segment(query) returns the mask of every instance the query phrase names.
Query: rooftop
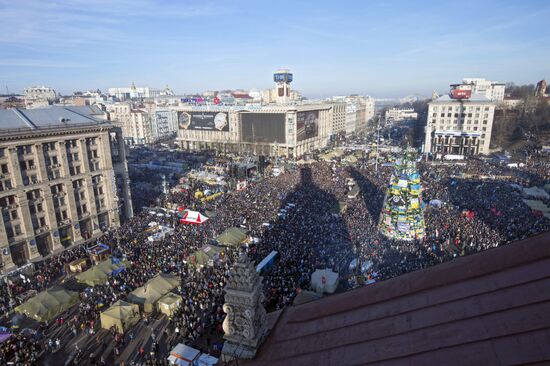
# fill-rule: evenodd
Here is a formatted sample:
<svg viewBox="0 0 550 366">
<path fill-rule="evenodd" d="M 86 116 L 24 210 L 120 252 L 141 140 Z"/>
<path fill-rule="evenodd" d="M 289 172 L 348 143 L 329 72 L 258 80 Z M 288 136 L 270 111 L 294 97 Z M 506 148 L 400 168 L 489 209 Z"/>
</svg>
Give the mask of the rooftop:
<svg viewBox="0 0 550 366">
<path fill-rule="evenodd" d="M 449 94 L 445 94 L 441 96 L 434 101 L 429 102 L 431 103 L 447 103 L 452 102 L 457 103 L 461 102 L 465 103 L 480 102 L 489 103 L 493 103 L 491 100 L 484 95 L 473 93 L 470 98 L 460 99 L 455 99 L 451 98 Z"/>
<path fill-rule="evenodd" d="M 44 129 L 48 129 L 66 127 L 74 127 L 94 125 L 109 124 L 109 122 L 99 118 L 103 113 L 97 106 L 48 106 L 48 107 L 32 109 L 21 109 L 17 108 L 0 110 L 0 131 L 4 133 L 12 131 L 36 131 Z"/>
<path fill-rule="evenodd" d="M 254 360 L 248 361 L 247 365 L 476 365 L 550 364 L 550 231 L 538 236 L 466 257 L 353 290 L 268 314 L 270 333 Z"/>
</svg>

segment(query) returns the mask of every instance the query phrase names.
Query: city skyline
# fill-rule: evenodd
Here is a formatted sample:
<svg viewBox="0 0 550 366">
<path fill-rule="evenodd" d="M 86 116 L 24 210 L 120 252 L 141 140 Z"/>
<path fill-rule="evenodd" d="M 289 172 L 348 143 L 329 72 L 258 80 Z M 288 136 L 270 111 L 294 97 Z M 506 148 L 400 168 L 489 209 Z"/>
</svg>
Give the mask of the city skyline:
<svg viewBox="0 0 550 366">
<path fill-rule="evenodd" d="M 31 85 L 47 85 L 64 94 L 79 90 L 135 85 L 163 88 L 167 84 L 179 94 L 208 90 L 266 88 L 272 87 L 272 72 L 281 67 L 290 68 L 295 76 L 294 88 L 311 98 L 348 94 L 368 94 L 378 98 L 390 98 L 413 94 L 429 96 L 432 90 L 447 91 L 449 83 L 458 82 L 465 77 L 482 77 L 499 82 L 532 83 L 549 76 L 550 30 L 544 28 L 545 20 L 550 14 L 550 7 L 543 1 L 512 2 L 482 1 L 464 1 L 451 4 L 424 0 L 413 5 L 405 1 L 354 3 L 315 2 L 315 8 L 305 3 L 279 1 L 276 5 L 239 2 L 180 4 L 152 0 L 107 2 L 102 0 L 93 2 L 74 1 L 67 5 L 61 1 L 41 2 L 32 0 L 19 3 L 0 1 L 1 31 L 11 35 L 0 40 L 4 54 L 0 57 L 0 91 L 20 92 Z"/>
</svg>

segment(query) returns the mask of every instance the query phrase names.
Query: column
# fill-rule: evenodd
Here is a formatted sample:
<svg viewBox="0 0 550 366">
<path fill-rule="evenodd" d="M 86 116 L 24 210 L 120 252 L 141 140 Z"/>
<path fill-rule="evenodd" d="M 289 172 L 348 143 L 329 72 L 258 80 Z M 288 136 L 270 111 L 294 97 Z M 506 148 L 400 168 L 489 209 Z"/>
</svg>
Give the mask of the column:
<svg viewBox="0 0 550 366">
<path fill-rule="evenodd" d="M 20 190 L 17 194 L 17 202 L 19 205 L 21 217 L 20 218 L 21 225 L 24 227 L 23 231 L 26 235 L 28 240 L 27 243 L 28 253 L 29 255 L 28 260 L 33 260 L 40 256 L 36 243 L 34 229 L 32 223 L 30 211 L 29 206 L 29 201 L 27 200 L 26 193 Z"/>
</svg>

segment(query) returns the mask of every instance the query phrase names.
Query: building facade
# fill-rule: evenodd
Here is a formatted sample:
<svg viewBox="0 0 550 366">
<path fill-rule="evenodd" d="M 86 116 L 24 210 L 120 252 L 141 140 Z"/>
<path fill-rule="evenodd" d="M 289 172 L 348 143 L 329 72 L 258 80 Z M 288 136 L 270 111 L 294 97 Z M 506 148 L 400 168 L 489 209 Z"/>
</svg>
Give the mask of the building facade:
<svg viewBox="0 0 550 366">
<path fill-rule="evenodd" d="M 119 226 L 121 221 L 131 218 L 133 214 L 122 131 L 107 121 L 98 120 L 85 114 L 88 107 L 51 107 L 43 109 L 20 110 L 16 109 L 0 111 L 0 209 L 2 213 L 0 224 L 0 271 L 4 273 L 16 267 L 97 237 L 106 229 Z"/>
<path fill-rule="evenodd" d="M 328 143 L 332 128 L 332 104 L 312 104 L 310 105 L 282 105 L 247 107 L 216 107 L 212 106 L 198 107 L 181 107 L 177 108 L 178 116 L 178 141 L 183 149 L 192 150 L 211 150 L 259 155 L 297 157 L 319 148 L 325 147 Z"/>
<path fill-rule="evenodd" d="M 505 95 L 505 83 L 494 82 L 487 80 L 483 78 L 466 78 L 462 80 L 462 83 L 456 84 L 451 84 L 451 89 L 467 90 L 471 90 L 472 94 L 479 94 L 484 96 L 490 100 L 498 104 L 502 103 Z"/>
<path fill-rule="evenodd" d="M 46 106 L 51 104 L 57 100 L 57 94 L 55 90 L 51 88 L 44 86 L 35 86 L 24 89 L 25 108 L 37 108 Z"/>
<path fill-rule="evenodd" d="M 152 137 L 154 141 L 172 136 L 173 136 L 177 133 L 178 129 L 177 112 L 173 110 L 163 108 L 161 109 L 157 108 L 154 113 L 153 120 Z"/>
<path fill-rule="evenodd" d="M 391 108 L 385 112 L 385 119 L 389 121 L 398 121 L 411 120 L 415 120 L 418 118 L 418 114 L 415 112 L 413 108 Z"/>
<path fill-rule="evenodd" d="M 450 94 L 441 96 L 429 103 L 424 143 L 424 152 L 430 152 L 434 154 L 448 154 L 467 155 L 488 154 L 489 150 L 492 128 L 496 103 L 490 100 L 483 95 L 475 94 L 465 98 L 452 98 Z"/>
</svg>

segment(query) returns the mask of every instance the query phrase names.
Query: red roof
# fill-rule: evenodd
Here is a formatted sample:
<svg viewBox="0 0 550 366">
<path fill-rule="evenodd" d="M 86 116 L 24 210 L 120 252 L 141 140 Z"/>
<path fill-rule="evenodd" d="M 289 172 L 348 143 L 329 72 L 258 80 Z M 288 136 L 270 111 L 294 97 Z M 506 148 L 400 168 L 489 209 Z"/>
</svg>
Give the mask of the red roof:
<svg viewBox="0 0 550 366">
<path fill-rule="evenodd" d="M 526 240 L 475 254 L 358 289 L 327 297 L 270 314 L 270 334 L 254 359 L 246 365 L 490 365 L 503 365 L 533 363 L 550 364 L 550 232 Z"/>
</svg>

